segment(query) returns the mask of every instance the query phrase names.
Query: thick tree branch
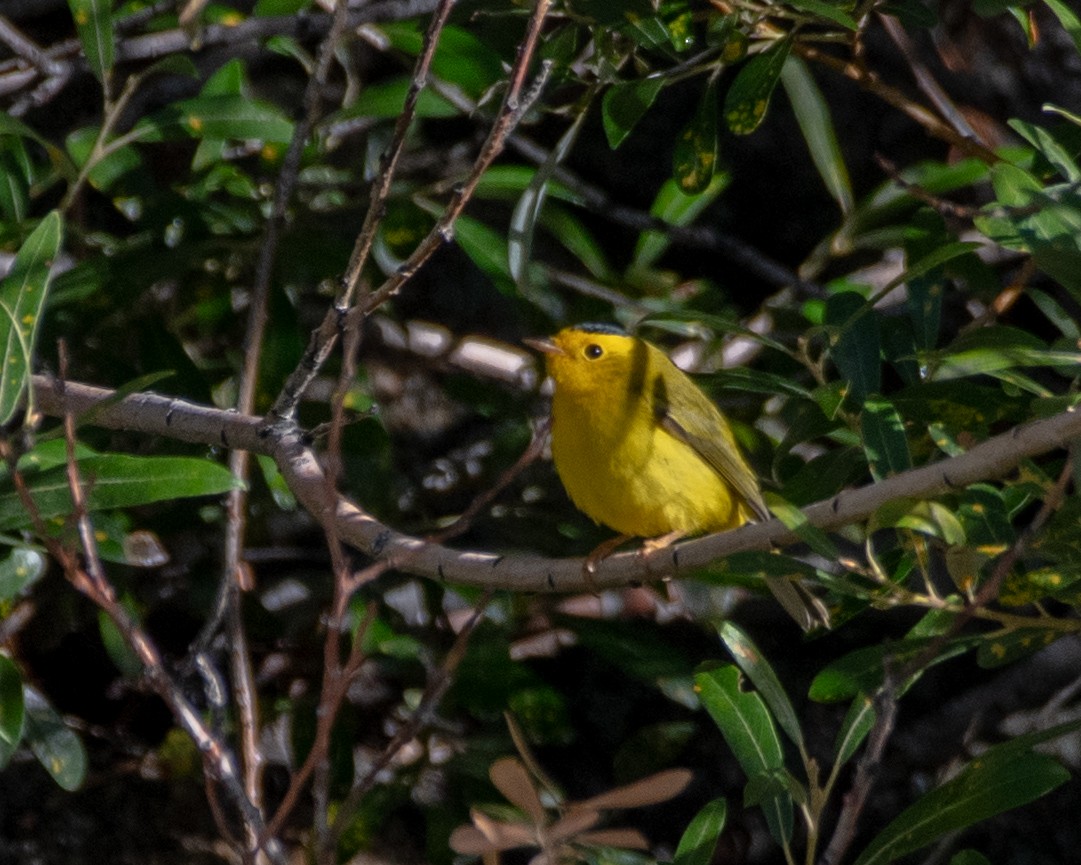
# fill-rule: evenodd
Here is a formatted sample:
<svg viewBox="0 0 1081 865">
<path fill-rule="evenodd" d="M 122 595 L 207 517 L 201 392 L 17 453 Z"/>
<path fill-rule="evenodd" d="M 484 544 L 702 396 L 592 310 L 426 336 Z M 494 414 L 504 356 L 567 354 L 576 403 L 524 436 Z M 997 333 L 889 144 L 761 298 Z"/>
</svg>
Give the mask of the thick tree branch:
<svg viewBox="0 0 1081 865">
<path fill-rule="evenodd" d="M 590 587 L 583 578 L 581 558 L 550 558 L 536 555 L 454 550 L 394 531 L 343 497 L 335 504 L 338 529 L 342 541 L 398 569 L 419 576 L 460 584 L 534 592 L 571 592 L 654 581 L 682 570 L 699 567 L 736 552 L 774 548 L 797 542 L 796 536 L 777 520 L 689 541 L 642 557 L 631 551 L 602 561 Z M 328 508 L 324 473 L 302 432 L 290 424 L 268 425 L 264 420 L 152 394 L 137 394 L 118 399 L 113 391 L 68 382 L 63 390 L 50 377 L 34 376 L 35 395 L 40 411 L 56 417 L 69 410 L 85 422 L 108 428 L 138 431 L 211 446 L 237 447 L 272 456 L 299 501 L 322 522 Z M 1024 424 L 980 444 L 964 454 L 899 474 L 884 481 L 847 491 L 803 509 L 809 523 L 827 531 L 870 518 L 883 503 L 903 498 L 926 499 L 1006 474 L 1024 460 L 1064 447 L 1081 435 L 1081 411 L 1069 409 L 1054 416 Z"/>
</svg>

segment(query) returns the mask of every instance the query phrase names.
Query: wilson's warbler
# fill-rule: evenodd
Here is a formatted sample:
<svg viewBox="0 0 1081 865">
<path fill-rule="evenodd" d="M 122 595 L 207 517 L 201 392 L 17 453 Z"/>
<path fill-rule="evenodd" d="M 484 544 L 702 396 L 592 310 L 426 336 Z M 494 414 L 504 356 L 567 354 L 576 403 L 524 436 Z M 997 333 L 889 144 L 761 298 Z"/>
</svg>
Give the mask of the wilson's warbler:
<svg viewBox="0 0 1081 865">
<path fill-rule="evenodd" d="M 587 574 L 594 572 L 599 561 L 631 536 L 647 538 L 646 551 L 667 545 L 680 537 L 735 528 L 749 521 L 769 519 L 756 476 L 740 452 L 726 419 L 699 387 L 656 346 L 607 325 L 583 325 L 564 329 L 550 339 L 526 341 L 545 354 L 548 371 L 555 384 L 552 406 L 551 448 L 555 467 L 573 503 L 587 515 L 621 534 L 591 553 L 586 563 Z M 808 601 L 785 581 L 770 586 L 785 606 L 806 628 L 818 615 L 807 615 Z"/>
</svg>

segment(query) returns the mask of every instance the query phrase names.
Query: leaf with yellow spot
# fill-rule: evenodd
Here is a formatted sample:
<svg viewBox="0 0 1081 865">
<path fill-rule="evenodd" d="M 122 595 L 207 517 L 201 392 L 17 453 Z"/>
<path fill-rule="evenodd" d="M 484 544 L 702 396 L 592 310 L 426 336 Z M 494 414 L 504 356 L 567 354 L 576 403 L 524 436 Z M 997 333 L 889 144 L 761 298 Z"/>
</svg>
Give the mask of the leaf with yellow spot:
<svg viewBox="0 0 1081 865">
<path fill-rule="evenodd" d="M 995 668 L 1017 660 L 1049 645 L 1057 639 L 1064 632 L 1036 627 L 1027 628 L 1007 629 L 987 635 L 982 641 L 977 652 L 977 661 L 982 668 Z"/>
<path fill-rule="evenodd" d="M 673 154 L 673 175 L 682 192 L 688 195 L 698 195 L 708 188 L 716 171 L 718 152 L 718 98 L 715 81 L 707 86 L 695 115 L 678 136 Z"/>
<path fill-rule="evenodd" d="M 44 304 L 51 275 L 51 267 L 60 247 L 62 223 L 59 213 L 55 210 L 44 218 L 24 242 L 7 277 L 0 284 L 0 349 L 3 359 L 0 369 L 0 424 L 7 424 L 16 413 L 28 384 L 38 323 Z"/>
<path fill-rule="evenodd" d="M 69 4 L 87 63 L 91 71 L 98 80 L 104 82 L 106 76 L 113 66 L 115 54 L 115 37 L 112 13 L 112 0 L 68 0 Z"/>
<path fill-rule="evenodd" d="M 791 46 L 791 40 L 786 38 L 745 64 L 730 87 L 725 99 L 724 116 L 729 129 L 735 134 L 746 135 L 754 131 L 764 119 L 770 98 L 778 82 Z"/>
</svg>

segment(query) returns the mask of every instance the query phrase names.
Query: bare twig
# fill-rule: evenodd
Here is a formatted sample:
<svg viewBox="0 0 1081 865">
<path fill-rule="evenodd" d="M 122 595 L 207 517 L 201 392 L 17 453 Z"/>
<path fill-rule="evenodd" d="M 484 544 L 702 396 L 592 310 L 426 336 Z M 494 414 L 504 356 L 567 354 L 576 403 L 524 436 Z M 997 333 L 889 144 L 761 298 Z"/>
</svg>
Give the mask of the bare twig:
<svg viewBox="0 0 1081 865">
<path fill-rule="evenodd" d="M 794 51 L 805 59 L 815 62 L 841 74 L 903 113 L 925 129 L 927 133 L 955 147 L 967 156 L 974 157 L 988 164 L 994 164 L 1001 160 L 996 154 L 979 142 L 965 137 L 927 108 L 911 99 L 898 89 L 882 81 L 876 73 L 855 61 L 846 61 L 821 50 L 817 47 L 806 43 L 796 42 L 793 47 Z"/>
<path fill-rule="evenodd" d="M 403 107 L 397 118 L 392 139 L 380 161 L 380 169 L 372 185 L 369 206 L 334 303 L 328 310 L 323 320 L 312 334 L 307 348 L 299 364 L 287 380 L 272 410 L 272 415 L 282 418 L 292 418 L 303 393 L 322 367 L 336 344 L 345 310 L 351 305 L 359 288 L 361 274 L 385 211 L 385 205 L 409 127 L 414 119 L 417 100 L 427 81 L 428 73 L 439 39 L 455 0 L 440 0 L 425 35 L 423 46 L 415 64 L 412 78 Z"/>
<path fill-rule="evenodd" d="M 87 515 L 83 482 L 74 459 L 74 417 L 70 411 L 63 416 L 69 456 L 68 463 L 69 488 L 73 503 L 73 511 L 87 567 L 80 566 L 76 554 L 46 528 L 17 464 L 17 456 L 8 441 L 0 442 L 0 455 L 4 458 L 17 493 L 39 537 L 71 583 L 105 612 L 143 666 L 150 685 L 170 709 L 176 722 L 190 737 L 200 752 L 207 777 L 221 786 L 252 836 L 261 836 L 264 827 L 261 815 L 245 794 L 234 759 L 224 744 L 213 735 L 203 721 L 199 712 L 185 697 L 181 688 L 172 679 L 156 646 L 118 599 L 102 568 L 93 528 Z M 279 843 L 273 838 L 266 849 L 273 861 L 284 865 L 285 859 Z"/>
</svg>

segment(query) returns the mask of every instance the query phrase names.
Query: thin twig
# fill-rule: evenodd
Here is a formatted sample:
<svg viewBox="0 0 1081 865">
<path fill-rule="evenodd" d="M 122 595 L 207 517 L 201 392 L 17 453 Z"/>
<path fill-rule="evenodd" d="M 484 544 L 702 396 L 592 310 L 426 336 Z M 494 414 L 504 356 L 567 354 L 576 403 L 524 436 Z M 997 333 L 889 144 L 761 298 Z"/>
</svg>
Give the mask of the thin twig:
<svg viewBox="0 0 1081 865">
<path fill-rule="evenodd" d="M 379 225 L 384 215 L 386 202 L 410 125 L 414 119 L 417 101 L 427 82 L 429 70 L 439 39 L 455 0 L 440 0 L 426 32 L 403 107 L 397 118 L 392 139 L 380 161 L 380 169 L 373 182 L 368 209 L 334 303 L 328 310 L 323 320 L 312 334 L 307 348 L 296 368 L 287 380 L 272 409 L 272 415 L 281 418 L 292 418 L 302 395 L 328 358 L 336 343 L 341 328 L 343 312 L 351 305 L 359 288 L 361 276 Z"/>
</svg>

